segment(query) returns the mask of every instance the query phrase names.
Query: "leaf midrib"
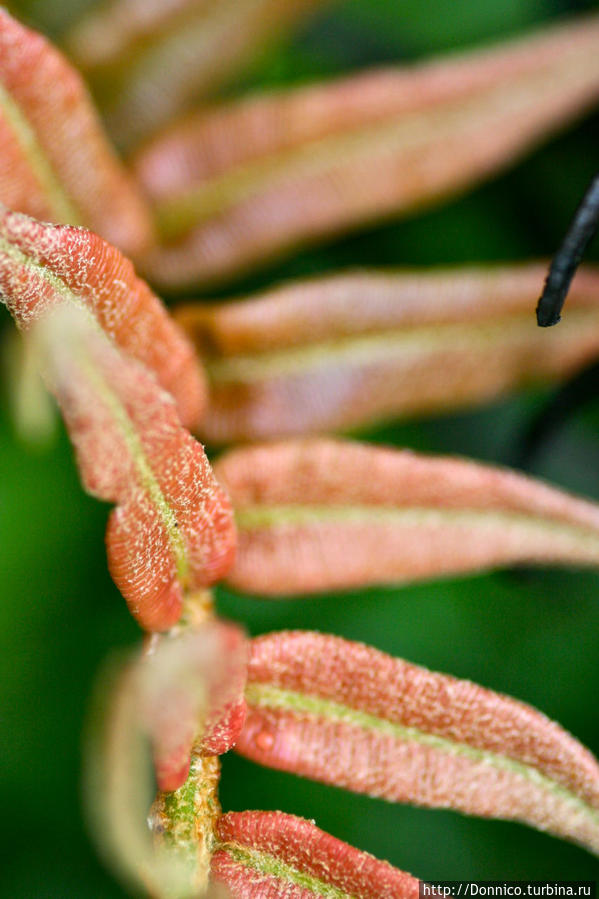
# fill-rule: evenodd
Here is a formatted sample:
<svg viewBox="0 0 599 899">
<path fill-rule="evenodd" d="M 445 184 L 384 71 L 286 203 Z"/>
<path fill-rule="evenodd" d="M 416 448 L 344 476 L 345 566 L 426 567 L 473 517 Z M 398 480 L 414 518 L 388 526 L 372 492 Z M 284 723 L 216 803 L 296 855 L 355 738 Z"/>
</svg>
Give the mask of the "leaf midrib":
<svg viewBox="0 0 599 899">
<path fill-rule="evenodd" d="M 263 875 L 275 877 L 287 884 L 300 887 L 326 899 L 356 899 L 355 894 L 351 894 L 289 864 L 264 851 L 244 846 L 237 842 L 229 841 L 221 843 L 217 843 L 215 849 L 226 852 L 234 861 Z"/>
<path fill-rule="evenodd" d="M 185 588 L 189 575 L 189 564 L 186 547 L 178 525 L 177 518 L 170 506 L 147 459 L 143 446 L 135 430 L 132 420 L 117 394 L 110 388 L 102 375 L 86 357 L 80 356 L 80 364 L 94 384 L 99 395 L 110 411 L 120 431 L 131 457 L 142 488 L 148 495 L 152 504 L 156 509 L 165 529 L 174 558 L 179 582 Z"/>
<path fill-rule="evenodd" d="M 531 765 L 497 753 L 412 727 L 388 720 L 317 695 L 305 694 L 263 683 L 251 682 L 246 687 L 245 695 L 249 706 L 287 711 L 312 718 L 323 719 L 329 722 L 348 724 L 359 729 L 389 736 L 397 740 L 423 745 L 447 754 L 460 756 L 476 763 L 487 764 L 499 770 L 518 775 L 538 787 L 556 796 L 591 818 L 595 824 L 599 826 L 599 811 L 573 791 Z"/>
<path fill-rule="evenodd" d="M 534 338 L 531 315 L 522 313 L 502 316 L 492 321 L 484 320 L 465 324 L 454 322 L 415 326 L 396 327 L 374 333 L 351 335 L 292 347 L 236 356 L 206 357 L 205 362 L 210 380 L 215 384 L 237 383 L 257 383 L 271 378 L 299 375 L 309 370 L 333 367 L 344 364 L 349 367 L 372 364 L 401 354 L 402 361 L 409 355 L 416 357 L 442 350 L 451 352 L 455 344 L 467 345 L 469 351 L 481 350 L 499 343 L 521 340 L 528 329 Z M 580 329 L 581 324 L 590 325 L 596 320 L 599 326 L 599 309 L 571 309 L 560 333 L 556 338 L 562 340 Z"/>
<path fill-rule="evenodd" d="M 595 557 L 599 560 L 599 533 L 593 530 L 592 526 L 565 520 L 543 518 L 541 513 L 528 513 L 490 507 L 486 509 L 445 507 L 421 505 L 401 506 L 399 499 L 396 506 L 377 504 L 342 504 L 341 499 L 332 504 L 268 503 L 242 506 L 235 508 L 236 523 L 240 532 L 249 532 L 286 529 L 297 529 L 332 524 L 353 526 L 374 525 L 385 525 L 408 529 L 430 527 L 459 527 L 498 530 L 504 531 L 514 527 L 531 528 L 557 538 L 566 536 L 583 545 Z"/>
</svg>

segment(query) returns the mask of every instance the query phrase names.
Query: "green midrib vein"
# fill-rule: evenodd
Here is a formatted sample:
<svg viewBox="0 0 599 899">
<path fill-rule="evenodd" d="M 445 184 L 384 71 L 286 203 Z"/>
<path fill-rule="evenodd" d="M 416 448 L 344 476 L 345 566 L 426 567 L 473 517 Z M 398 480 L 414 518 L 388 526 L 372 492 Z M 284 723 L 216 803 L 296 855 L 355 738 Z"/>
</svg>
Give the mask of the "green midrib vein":
<svg viewBox="0 0 599 899">
<path fill-rule="evenodd" d="M 73 225 L 78 225 L 82 223 L 79 215 L 68 197 L 44 152 L 39 142 L 36 134 L 22 110 L 0 83 L 0 108 L 4 114 L 17 140 L 30 167 L 41 187 L 45 197 L 53 212 L 53 216 L 57 221 Z"/>
<path fill-rule="evenodd" d="M 121 433 L 134 464 L 142 488 L 148 495 L 152 504 L 156 508 L 167 535 L 175 561 L 178 578 L 184 588 L 189 576 L 189 563 L 186 547 L 177 523 L 176 515 L 170 507 L 148 462 L 142 445 L 130 417 L 117 395 L 110 389 L 105 380 L 87 358 L 81 357 L 80 362 L 104 402 L 109 409 Z"/>
<path fill-rule="evenodd" d="M 175 561 L 178 576 L 184 585 L 188 577 L 189 565 L 186 547 L 178 526 L 177 520 L 164 495 L 149 463 L 132 421 L 121 401 L 89 359 L 81 354 L 79 359 L 79 363 L 95 386 L 103 401 L 109 409 L 128 449 L 141 485 L 157 510 L 168 537 Z M 92 327 L 106 340 L 111 341 L 83 301 L 61 278 L 27 255 L 0 235 L 0 253 L 4 253 L 16 263 L 45 281 L 61 298 L 64 302 L 71 304 L 84 314 Z"/>
<path fill-rule="evenodd" d="M 599 811 L 591 806 L 578 795 L 530 765 L 490 751 L 478 748 L 408 726 L 386 720 L 358 709 L 352 708 L 328 699 L 284 689 L 267 684 L 253 682 L 246 687 L 245 695 L 249 706 L 291 712 L 301 716 L 325 720 L 332 723 L 343 723 L 368 732 L 374 732 L 404 742 L 410 742 L 435 749 L 442 753 L 459 756 L 475 763 L 482 763 L 519 776 L 545 791 L 552 794 L 593 820 L 594 825 L 599 827 Z"/>
<path fill-rule="evenodd" d="M 291 528 L 300 528 L 330 524 L 349 525 L 389 525 L 401 528 L 452 526 L 494 530 L 521 527 L 561 539 L 566 538 L 575 542 L 576 548 L 584 548 L 592 558 L 599 559 L 599 535 L 589 527 L 553 520 L 548 520 L 530 514 L 491 509 L 486 510 L 442 508 L 419 506 L 397 508 L 371 505 L 355 506 L 307 505 L 265 505 L 237 508 L 235 512 L 236 523 L 240 531 L 245 532 Z"/>
<path fill-rule="evenodd" d="M 288 864 L 265 852 L 243 846 L 235 842 L 219 843 L 215 848 L 227 853 L 234 861 L 259 873 L 268 876 L 273 876 L 286 884 L 297 886 L 310 891 L 324 899 L 354 899 L 354 894 L 350 894 L 337 887 L 333 886 L 310 874 L 299 870 Z"/>
<path fill-rule="evenodd" d="M 466 141 L 467 131 L 473 129 L 477 132 L 492 127 L 497 128 L 497 114 L 504 111 L 512 117 L 538 104 L 539 89 L 544 96 L 553 91 L 563 93 L 564 71 L 572 81 L 572 61 L 566 56 L 563 70 L 537 71 L 528 75 L 525 85 L 511 82 L 488 88 L 472 97 L 459 97 L 440 111 L 435 105 L 423 112 L 412 111 L 395 119 L 307 141 L 293 148 L 275 152 L 268 156 L 240 164 L 236 168 L 190 188 L 174 198 L 157 202 L 157 217 L 164 237 L 176 239 L 190 227 L 251 197 L 270 185 L 276 185 L 291 177 L 307 177 L 319 174 L 342 160 L 344 165 L 376 151 L 391 152 L 398 147 L 411 148 L 415 153 L 422 144 L 432 140 L 431 116 L 437 120 L 435 126 L 436 142 L 442 141 L 444 135 L 454 136 L 454 132 L 462 131 L 462 141 Z M 577 71 L 582 79 L 589 80 L 589 56 L 578 50 Z"/>
<path fill-rule="evenodd" d="M 470 323 L 440 323 L 424 326 L 397 328 L 365 335 L 354 335 L 307 345 L 249 355 L 206 359 L 210 379 L 215 384 L 240 383 L 257 383 L 279 377 L 298 376 L 318 368 L 336 368 L 341 365 L 352 368 L 395 358 L 405 364 L 415 359 L 437 352 L 452 353 L 457 347 L 462 353 L 466 346 L 470 353 L 530 338 L 530 314 L 504 315 L 492 321 L 474 321 Z M 587 309 L 571 309 L 568 321 L 563 323 L 568 328 L 555 337 L 563 340 L 579 334 L 581 326 L 589 326 L 599 320 L 599 310 Z"/>
</svg>

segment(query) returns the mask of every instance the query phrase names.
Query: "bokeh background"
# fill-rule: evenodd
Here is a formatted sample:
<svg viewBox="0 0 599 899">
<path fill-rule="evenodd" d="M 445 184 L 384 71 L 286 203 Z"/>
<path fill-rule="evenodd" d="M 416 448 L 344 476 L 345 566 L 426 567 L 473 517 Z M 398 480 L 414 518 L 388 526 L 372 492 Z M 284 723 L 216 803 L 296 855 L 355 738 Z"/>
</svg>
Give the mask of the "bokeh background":
<svg viewBox="0 0 599 899">
<path fill-rule="evenodd" d="M 0 894 L 12 897 L 119 897 L 125 894 L 100 864 L 86 834 L 80 803 L 81 733 L 94 675 L 105 656 L 116 647 L 134 646 L 140 636 L 106 570 L 103 537 L 108 508 L 82 494 L 64 431 L 49 449 L 33 451 L 16 442 L 7 411 L 8 381 L 4 375 L 0 420 L 0 680 L 2 696 L 0 727 L 0 847 Z M 356 639 L 428 667 L 469 679 L 529 702 L 557 720 L 599 754 L 599 575 L 582 571 L 525 570 L 449 580 L 416 587 L 380 589 L 278 602 L 257 600 L 218 590 L 221 614 L 243 623 L 251 635 L 282 628 L 311 628 Z M 356 265 L 428 265 L 547 256 L 554 250 L 580 195 L 599 163 L 599 116 L 595 116 L 554 140 L 513 169 L 463 197 L 418 217 L 366 230 L 295 257 L 233 287 L 236 292 L 269 284 L 279 279 Z M 225 809 L 280 809 L 315 819 L 320 828 L 424 878 L 552 879 L 598 878 L 599 866 L 585 851 L 516 824 L 472 819 L 454 813 L 396 806 L 257 767 L 231 753 L 223 759 L 222 802 Z M 535 0 L 342 0 L 264 53 L 227 92 L 336 75 L 370 64 L 406 60 L 506 37 L 593 4 Z M 367 432 L 366 438 L 435 453 L 456 453 L 508 465 L 518 458 L 529 424 L 556 392 L 550 387 L 515 396 L 470 413 L 390 425 Z M 566 412 L 531 461 L 532 472 L 599 500 L 599 382 L 590 382 L 587 399 Z M 49 35 L 57 33 L 89 2 L 25 0 L 10 7 Z M 588 257 L 599 261 L 599 240 Z M 10 327 L 7 314 L 0 315 L 0 328 Z"/>
</svg>

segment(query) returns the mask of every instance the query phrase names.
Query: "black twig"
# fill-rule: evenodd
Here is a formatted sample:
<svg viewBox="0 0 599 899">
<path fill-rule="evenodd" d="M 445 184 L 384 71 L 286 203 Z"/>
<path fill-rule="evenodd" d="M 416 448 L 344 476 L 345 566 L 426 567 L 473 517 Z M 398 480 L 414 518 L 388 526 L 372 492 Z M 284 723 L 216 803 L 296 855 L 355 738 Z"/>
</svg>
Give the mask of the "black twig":
<svg viewBox="0 0 599 899">
<path fill-rule="evenodd" d="M 578 208 L 562 243 L 552 260 L 541 297 L 536 308 L 537 322 L 539 326 L 544 327 L 555 325 L 560 321 L 561 313 L 571 282 L 588 244 L 594 235 L 599 224 L 599 173 L 591 182 Z"/>
</svg>

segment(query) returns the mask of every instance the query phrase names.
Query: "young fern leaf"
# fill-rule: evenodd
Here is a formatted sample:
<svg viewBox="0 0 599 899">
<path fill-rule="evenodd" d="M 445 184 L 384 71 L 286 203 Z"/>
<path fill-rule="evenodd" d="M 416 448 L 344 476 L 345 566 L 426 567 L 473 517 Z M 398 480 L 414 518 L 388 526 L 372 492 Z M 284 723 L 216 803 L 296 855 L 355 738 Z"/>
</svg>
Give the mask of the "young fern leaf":
<svg viewBox="0 0 599 899">
<path fill-rule="evenodd" d="M 162 387 L 174 396 L 182 422 L 188 427 L 197 426 L 205 408 L 206 390 L 204 376 L 188 339 L 144 281 L 138 278 L 131 263 L 116 249 L 94 234 L 77 227 L 47 225 L 8 210 L 0 204 L 0 299 L 5 302 L 20 328 L 27 329 L 45 312 L 64 303 L 87 308 L 107 334 L 123 350 L 155 373 Z"/>
<path fill-rule="evenodd" d="M 473 815 L 517 820 L 578 843 L 599 855 L 599 765 L 594 757 L 563 729 L 530 706 L 465 681 L 428 671 L 365 646 L 336 637 L 307 632 L 284 632 L 253 639 L 246 694 L 249 712 L 236 750 L 258 763 L 389 800 L 454 809 Z"/>
<path fill-rule="evenodd" d="M 193 715 L 193 732 L 201 735 L 210 719 L 240 690 L 239 674 L 245 666 L 244 642 L 240 631 L 232 626 L 210 621 L 198 633 L 187 632 L 161 641 L 151 654 L 136 657 L 125 664 L 106 666 L 98 681 L 86 747 L 84 771 L 85 800 L 94 836 L 107 861 L 137 893 L 141 885 L 152 896 L 198 897 L 207 889 L 215 823 L 220 811 L 218 801 L 219 759 L 194 752 L 190 769 L 189 742 L 179 743 Z M 159 782 L 165 771 L 164 762 L 186 754 L 188 775 L 179 780 L 177 793 L 159 793 L 151 812 L 152 834 L 146 824 L 152 793 L 148 747 L 152 746 Z"/>
<path fill-rule="evenodd" d="M 218 478 L 228 491 L 235 510 L 239 544 L 235 563 L 228 576 L 229 583 L 240 591 L 275 596 L 425 579 L 517 563 L 599 565 L 599 507 L 514 472 L 458 459 L 426 456 L 347 441 L 328 439 L 308 439 L 235 450 L 222 457 L 214 467 Z"/>
<path fill-rule="evenodd" d="M 66 39 L 70 52 L 95 86 L 98 99 L 104 108 L 110 131 L 121 146 L 129 147 L 167 123 L 172 117 L 190 107 L 201 97 L 235 74 L 267 40 L 311 10 L 323 5 L 324 0 L 170 0 L 158 3 L 145 0 L 117 0 L 101 4 L 75 27 Z"/>
<path fill-rule="evenodd" d="M 59 402 L 76 451 L 83 484 L 93 495 L 118 504 L 110 516 L 106 538 L 109 568 L 133 615 L 146 630 L 165 630 L 178 620 L 186 591 L 213 583 L 224 575 L 231 563 L 236 542 L 230 503 L 215 480 L 202 448 L 181 425 L 172 398 L 161 389 L 150 372 L 112 345 L 88 311 L 66 303 L 39 319 L 33 336 L 37 340 L 47 383 Z"/>
<path fill-rule="evenodd" d="M 236 899 L 276 899 L 283 896 L 287 899 L 397 899 L 418 899 L 420 881 L 390 865 L 354 848 L 322 831 L 311 822 L 282 812 L 249 811 L 224 815 L 218 820 L 216 850 L 212 859 L 212 875 L 215 880 L 226 885 Z"/>
<path fill-rule="evenodd" d="M 151 243 L 153 229 L 149 211 L 141 193 L 114 153 L 105 136 L 82 79 L 61 54 L 40 35 L 24 27 L 0 8 L 0 155 L 2 162 L 0 173 L 0 201 L 9 207 L 43 220 L 85 226 L 100 234 L 129 255 L 137 256 Z"/>
<path fill-rule="evenodd" d="M 170 792 L 181 788 L 188 778 L 192 757 L 206 757 L 225 753 L 235 744 L 244 723 L 246 711 L 244 696 L 247 661 L 246 645 L 242 632 L 236 627 L 209 619 L 199 628 L 174 628 L 168 633 L 154 636 L 139 664 L 144 670 L 143 676 L 146 695 L 141 711 L 152 745 L 157 784 L 160 791 Z"/>
<path fill-rule="evenodd" d="M 135 164 L 139 179 L 153 198 L 165 246 L 147 258 L 146 269 L 157 282 L 177 286 L 221 279 L 313 239 L 323 237 L 387 215 L 412 212 L 462 190 L 504 166 L 589 107 L 599 97 L 599 19 L 595 16 L 545 30 L 532 38 L 410 68 L 391 69 L 355 76 L 329 85 L 296 89 L 246 100 L 196 116 L 167 131 L 141 152 Z"/>
<path fill-rule="evenodd" d="M 570 314 L 565 326 L 550 334 L 540 334 L 530 326 L 530 311 L 545 273 L 541 265 L 413 271 L 358 271 L 287 284 L 246 300 L 207 305 L 196 303 L 179 307 L 174 316 L 191 337 L 207 369 L 210 385 L 208 409 L 199 430 L 210 445 L 360 427 L 384 418 L 445 411 L 485 401 L 538 378 L 566 377 L 595 358 L 599 350 L 599 269 L 581 269 L 572 290 Z"/>
</svg>

